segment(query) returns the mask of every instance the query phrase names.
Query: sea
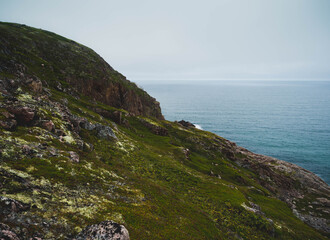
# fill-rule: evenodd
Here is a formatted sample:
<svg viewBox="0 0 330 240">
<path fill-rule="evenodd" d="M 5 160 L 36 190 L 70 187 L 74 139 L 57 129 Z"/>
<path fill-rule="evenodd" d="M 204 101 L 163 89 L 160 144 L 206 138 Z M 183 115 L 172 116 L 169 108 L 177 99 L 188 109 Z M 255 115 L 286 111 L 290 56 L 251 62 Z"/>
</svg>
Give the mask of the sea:
<svg viewBox="0 0 330 240">
<path fill-rule="evenodd" d="M 256 153 L 267 155 L 296 164 L 316 174 L 329 184 L 330 180 L 330 81 L 236 81 L 137 81 L 137 84 L 160 102 L 162 112 L 166 119 L 171 121 L 182 120 L 190 121 L 201 129 L 212 132 Z"/>
</svg>

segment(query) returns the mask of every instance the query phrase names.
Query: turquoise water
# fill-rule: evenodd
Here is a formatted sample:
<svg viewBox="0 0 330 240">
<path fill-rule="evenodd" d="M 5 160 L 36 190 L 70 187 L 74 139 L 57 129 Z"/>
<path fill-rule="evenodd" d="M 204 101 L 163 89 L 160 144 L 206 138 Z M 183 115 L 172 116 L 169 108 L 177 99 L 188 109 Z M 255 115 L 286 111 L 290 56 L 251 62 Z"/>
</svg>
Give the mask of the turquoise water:
<svg viewBox="0 0 330 240">
<path fill-rule="evenodd" d="M 317 174 L 329 184 L 330 180 L 330 82 L 317 82 L 307 81 L 303 82 L 261 81 L 221 81 L 163 82 L 159 83 L 146 81 L 137 83 L 159 101 L 165 118 L 172 121 L 184 119 L 199 125 L 205 130 L 213 132 L 234 142 L 254 152 L 275 157 L 279 159 L 294 163 Z"/>
</svg>

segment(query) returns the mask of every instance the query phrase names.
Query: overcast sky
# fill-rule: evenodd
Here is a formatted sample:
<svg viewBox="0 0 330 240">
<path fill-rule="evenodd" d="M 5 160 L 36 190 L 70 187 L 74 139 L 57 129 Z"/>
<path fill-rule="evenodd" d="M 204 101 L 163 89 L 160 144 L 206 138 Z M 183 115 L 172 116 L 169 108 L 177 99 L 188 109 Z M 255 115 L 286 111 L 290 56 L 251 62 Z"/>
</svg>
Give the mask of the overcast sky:
<svg viewBox="0 0 330 240">
<path fill-rule="evenodd" d="M 237 79 L 317 79 L 330 80 L 330 0 L 164 0 L 53 0 L 0 0 L 0 21 L 16 22 L 52 31 L 90 47 L 103 57 L 110 65 L 133 81 L 142 80 L 198 80 Z"/>
</svg>

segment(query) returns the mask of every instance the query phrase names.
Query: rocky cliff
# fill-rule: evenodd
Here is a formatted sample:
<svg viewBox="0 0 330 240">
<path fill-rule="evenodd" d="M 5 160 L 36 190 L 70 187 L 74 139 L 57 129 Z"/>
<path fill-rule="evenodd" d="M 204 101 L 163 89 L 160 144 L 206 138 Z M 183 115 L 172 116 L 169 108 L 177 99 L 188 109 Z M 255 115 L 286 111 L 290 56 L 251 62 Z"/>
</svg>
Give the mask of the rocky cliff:
<svg viewBox="0 0 330 240">
<path fill-rule="evenodd" d="M 295 165 L 262 155 L 255 154 L 235 144 L 212 133 L 199 130 L 187 121 L 171 122 L 163 119 L 158 102 L 114 70 L 91 50 L 72 41 L 48 32 L 16 24 L 0 23 L 0 219 L 0 239 L 146 239 L 327 239 L 329 235 L 329 186 L 314 174 Z"/>
<path fill-rule="evenodd" d="M 29 85 L 37 91 L 41 90 L 40 86 L 55 88 L 60 91 L 68 92 L 72 95 L 81 95 L 90 97 L 90 99 L 104 103 L 114 107 L 124 109 L 135 115 L 153 116 L 159 119 L 163 119 L 158 102 L 144 91 L 128 80 L 121 74 L 116 71 L 97 54 L 92 50 L 82 45 L 53 33 L 29 27 L 24 25 L 0 23 L 0 46 L 1 52 L 0 65 L 2 74 L 20 79 L 21 82 Z"/>
</svg>

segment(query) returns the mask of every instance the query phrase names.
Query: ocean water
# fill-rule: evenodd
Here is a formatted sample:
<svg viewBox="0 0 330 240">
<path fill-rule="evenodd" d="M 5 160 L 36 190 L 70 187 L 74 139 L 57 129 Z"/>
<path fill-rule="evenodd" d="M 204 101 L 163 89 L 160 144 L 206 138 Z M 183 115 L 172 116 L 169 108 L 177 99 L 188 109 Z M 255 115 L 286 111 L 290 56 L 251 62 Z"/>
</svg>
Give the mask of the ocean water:
<svg viewBox="0 0 330 240">
<path fill-rule="evenodd" d="M 254 152 L 270 156 L 296 164 L 315 173 L 329 184 L 330 180 L 330 82 L 312 81 L 198 81 L 176 82 L 172 81 L 164 82 L 141 81 L 137 84 L 160 102 L 163 114 L 167 120 L 187 120 L 199 126 L 203 129 L 217 134 L 238 144 Z"/>
</svg>

